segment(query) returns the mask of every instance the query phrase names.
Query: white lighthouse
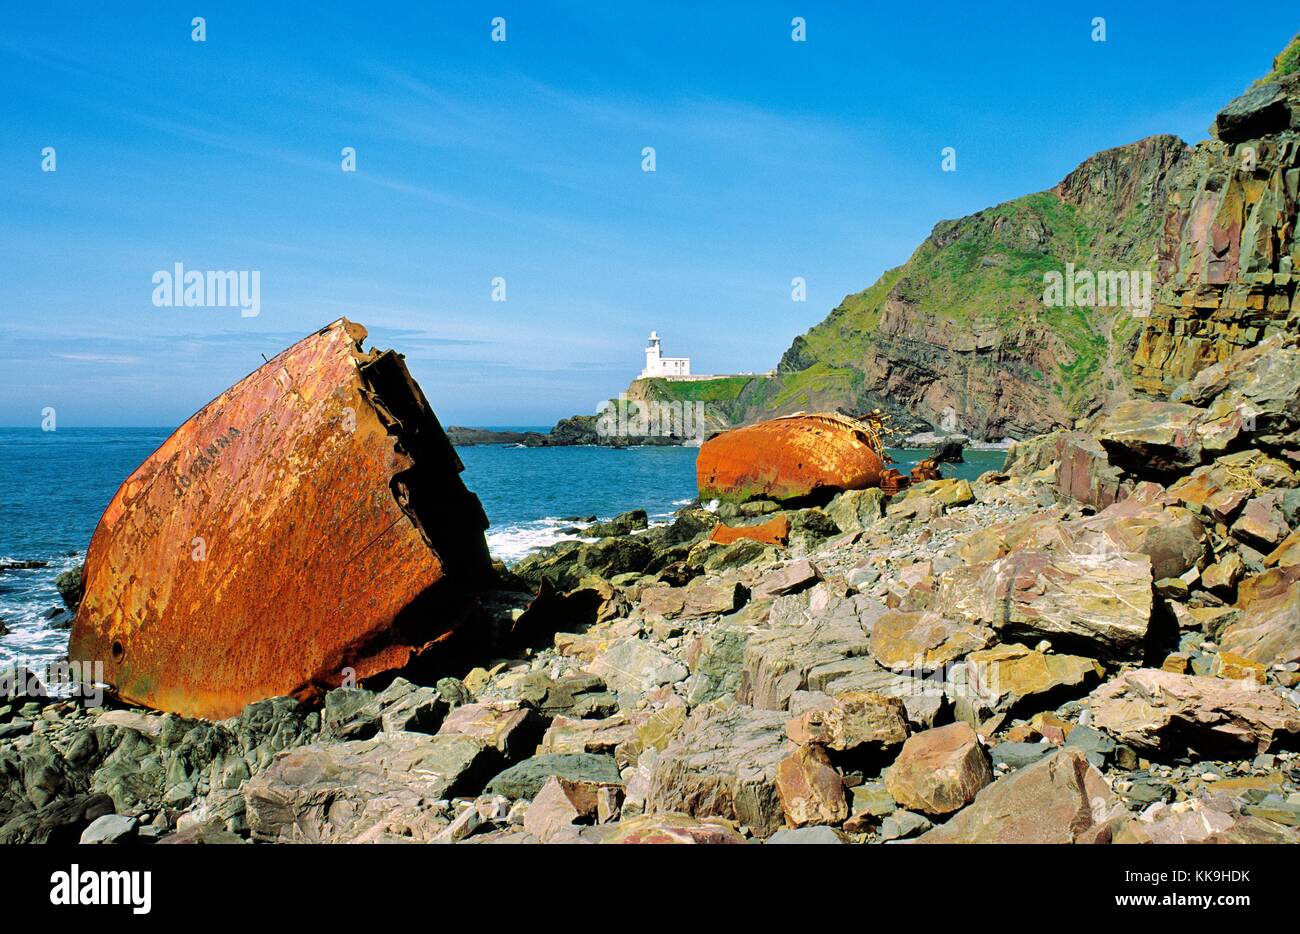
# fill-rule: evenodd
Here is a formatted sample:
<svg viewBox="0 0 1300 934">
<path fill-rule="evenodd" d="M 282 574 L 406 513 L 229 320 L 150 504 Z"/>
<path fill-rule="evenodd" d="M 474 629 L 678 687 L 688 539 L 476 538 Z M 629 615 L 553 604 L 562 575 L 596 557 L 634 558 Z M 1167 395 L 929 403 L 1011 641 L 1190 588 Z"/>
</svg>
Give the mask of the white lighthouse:
<svg viewBox="0 0 1300 934">
<path fill-rule="evenodd" d="M 688 357 L 665 357 L 661 355 L 660 339 L 656 331 L 652 331 L 645 349 L 646 359 L 645 369 L 640 373 L 640 378 L 661 378 L 684 377 L 690 375 L 690 361 Z"/>
</svg>

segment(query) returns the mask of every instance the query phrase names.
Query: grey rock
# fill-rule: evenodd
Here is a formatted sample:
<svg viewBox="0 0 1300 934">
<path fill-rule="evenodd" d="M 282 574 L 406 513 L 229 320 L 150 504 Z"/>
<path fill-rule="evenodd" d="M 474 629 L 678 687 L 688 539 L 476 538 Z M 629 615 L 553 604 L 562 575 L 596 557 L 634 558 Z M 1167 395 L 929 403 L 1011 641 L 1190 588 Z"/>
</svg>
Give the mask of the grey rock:
<svg viewBox="0 0 1300 934">
<path fill-rule="evenodd" d="M 116 844 L 126 842 L 135 836 L 138 826 L 138 820 L 133 817 L 115 814 L 106 814 L 93 821 L 82 834 L 79 842 L 83 844 Z"/>
<path fill-rule="evenodd" d="M 724 698 L 692 711 L 685 724 L 654 762 L 646 806 L 647 813 L 681 812 L 697 817 L 722 817 L 748 826 L 761 838 L 772 834 L 785 823 L 776 787 L 777 769 L 790 747 L 785 738 L 785 711 L 759 710 Z"/>
<path fill-rule="evenodd" d="M 419 733 L 390 733 L 365 740 L 307 746 L 280 754 L 268 769 L 246 782 L 244 793 L 248 825 L 254 839 L 272 842 L 380 842 L 401 839 L 429 842 L 448 824 L 447 816 L 432 803 L 475 790 L 483 773 L 497 754 L 478 739 L 462 735 L 431 736 Z"/>
<path fill-rule="evenodd" d="M 516 764 L 494 776 L 483 789 L 483 795 L 500 795 L 509 799 L 534 799 L 548 778 L 554 776 L 571 781 L 585 781 L 620 784 L 622 780 L 616 762 L 613 756 L 586 753 L 539 754 Z"/>
<path fill-rule="evenodd" d="M 1091 764 L 1098 768 L 1103 768 L 1114 755 L 1117 747 L 1115 740 L 1106 734 L 1087 726 L 1076 726 L 1066 739 L 1065 746 L 1083 751 Z"/>
<path fill-rule="evenodd" d="M 990 748 L 991 758 L 994 766 L 1002 765 L 1014 770 L 1031 765 L 1050 754 L 1056 751 L 1056 747 L 1048 743 L 1004 742 Z"/>
<path fill-rule="evenodd" d="M 877 836 L 883 841 L 888 841 L 911 838 L 928 831 L 934 824 L 924 815 L 902 809 L 895 811 L 882 821 Z"/>
</svg>

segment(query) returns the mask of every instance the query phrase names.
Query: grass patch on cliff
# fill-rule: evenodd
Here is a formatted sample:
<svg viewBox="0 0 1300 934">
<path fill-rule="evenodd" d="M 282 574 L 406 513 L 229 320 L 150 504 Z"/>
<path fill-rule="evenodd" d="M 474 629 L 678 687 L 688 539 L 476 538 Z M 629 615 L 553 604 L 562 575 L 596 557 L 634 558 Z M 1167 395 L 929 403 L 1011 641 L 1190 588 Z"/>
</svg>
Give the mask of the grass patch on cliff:
<svg viewBox="0 0 1300 934">
<path fill-rule="evenodd" d="M 807 369 L 793 373 L 780 374 L 776 379 L 774 389 L 767 401 L 775 409 L 781 411 L 834 409 L 838 399 L 840 404 L 859 395 L 863 382 L 863 374 L 856 369 L 832 366 L 824 363 L 819 363 Z"/>
<path fill-rule="evenodd" d="M 1300 71 L 1300 34 L 1296 34 L 1274 60 L 1272 70 L 1266 75 L 1254 82 L 1254 86 L 1275 81 L 1283 77 Z"/>
<path fill-rule="evenodd" d="M 655 378 L 640 380 L 645 385 L 647 398 L 665 401 L 677 401 L 727 403 L 735 401 L 750 382 L 761 377 L 738 375 L 705 380 L 674 380 Z"/>
</svg>

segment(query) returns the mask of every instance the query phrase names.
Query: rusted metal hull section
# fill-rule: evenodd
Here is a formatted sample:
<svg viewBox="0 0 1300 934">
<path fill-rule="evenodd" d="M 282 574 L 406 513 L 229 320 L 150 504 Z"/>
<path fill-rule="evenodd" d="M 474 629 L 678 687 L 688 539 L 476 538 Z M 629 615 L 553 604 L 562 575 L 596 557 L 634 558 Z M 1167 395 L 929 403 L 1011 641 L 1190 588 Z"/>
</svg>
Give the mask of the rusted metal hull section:
<svg viewBox="0 0 1300 934">
<path fill-rule="evenodd" d="M 726 431 L 702 443 L 697 461 L 697 482 L 701 499 L 740 501 L 765 498 L 781 501 L 805 500 L 829 492 L 878 486 L 886 461 L 878 426 L 834 414 L 805 414 L 800 413 Z"/>
<path fill-rule="evenodd" d="M 708 538 L 710 542 L 726 545 L 742 539 L 747 539 L 767 544 L 784 546 L 789 541 L 790 523 L 787 516 L 778 516 L 768 521 L 747 526 L 731 526 L 720 522 L 711 532 Z"/>
<path fill-rule="evenodd" d="M 463 468 L 430 407 L 397 353 L 361 351 L 366 329 L 343 318 L 288 349 L 209 403 L 181 427 L 127 479 L 112 500 L 93 536 L 87 555 L 85 594 L 72 628 L 70 658 L 103 661 L 106 679 L 124 700 L 190 716 L 225 718 L 260 698 L 287 694 L 308 699 L 350 677 L 361 679 L 403 666 L 447 636 L 461 620 L 466 590 L 489 571 L 483 509 L 458 476 Z"/>
</svg>

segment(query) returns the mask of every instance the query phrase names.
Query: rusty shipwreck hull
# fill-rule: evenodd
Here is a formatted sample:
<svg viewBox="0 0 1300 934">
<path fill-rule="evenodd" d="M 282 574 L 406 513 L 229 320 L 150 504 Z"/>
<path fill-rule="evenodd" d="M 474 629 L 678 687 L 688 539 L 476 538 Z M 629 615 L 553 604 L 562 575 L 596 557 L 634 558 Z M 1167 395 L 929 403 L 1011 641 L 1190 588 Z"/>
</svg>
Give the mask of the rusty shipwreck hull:
<svg viewBox="0 0 1300 934">
<path fill-rule="evenodd" d="M 829 492 L 878 486 L 887 461 L 878 426 L 835 414 L 810 414 L 798 413 L 726 431 L 709 438 L 701 446 L 697 460 L 697 483 L 701 499 L 800 501 Z"/>
<path fill-rule="evenodd" d="M 85 569 L 86 590 L 71 631 L 70 659 L 103 661 L 105 679 L 122 699 L 175 713 L 217 719 L 237 714 L 248 702 L 281 694 L 308 699 L 341 682 L 350 668 L 358 679 L 402 667 L 441 640 L 462 620 L 467 589 L 489 570 L 483 508 L 459 478 L 463 466 L 399 354 L 362 350 L 365 328 L 342 318 L 289 348 L 209 403 L 182 426 L 128 478 L 110 502 L 90 542 Z"/>
</svg>

